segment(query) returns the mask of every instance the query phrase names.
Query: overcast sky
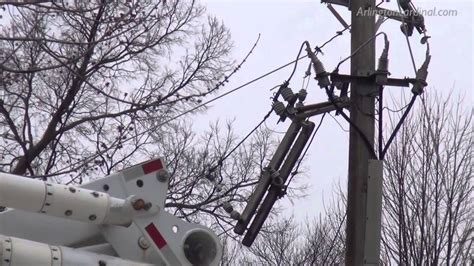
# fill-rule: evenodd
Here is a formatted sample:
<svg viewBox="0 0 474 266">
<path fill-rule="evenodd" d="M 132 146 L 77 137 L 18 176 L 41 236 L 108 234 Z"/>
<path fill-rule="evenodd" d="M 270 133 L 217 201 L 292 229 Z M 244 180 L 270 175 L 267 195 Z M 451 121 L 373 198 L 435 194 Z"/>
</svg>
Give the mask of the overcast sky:
<svg viewBox="0 0 474 266">
<path fill-rule="evenodd" d="M 254 53 L 243 67 L 233 78 L 224 90 L 228 90 L 259 76 L 294 59 L 302 42 L 307 39 L 312 46 L 321 45 L 343 27 L 319 0 L 242 1 L 234 0 L 208 0 L 202 2 L 207 6 L 208 12 L 222 19 L 231 32 L 235 45 L 234 56 L 237 61 L 244 57 L 260 33 L 261 39 Z M 473 72 L 473 34 L 473 2 L 469 0 L 414 0 L 413 3 L 422 10 L 454 10 L 457 14 L 453 16 L 425 16 L 428 33 L 431 37 L 431 49 L 432 59 L 429 71 L 427 94 L 437 92 L 446 94 L 452 90 L 465 96 L 467 103 L 472 105 L 473 100 L 472 87 L 474 83 Z M 346 189 L 347 175 L 348 133 L 343 131 L 333 118 L 326 116 L 325 120 L 309 150 L 310 154 L 306 163 L 309 168 L 308 179 L 299 180 L 311 184 L 310 196 L 304 200 L 295 201 L 293 206 L 286 197 L 283 201 L 289 214 L 294 213 L 299 219 L 319 215 L 323 209 L 323 202 L 328 202 L 338 182 Z M 270 107 L 271 88 L 287 79 L 291 71 L 289 67 L 215 103 L 207 113 L 199 116 L 195 128 L 202 129 L 210 123 L 218 119 L 223 121 L 235 119 L 236 132 L 242 136 L 248 133 L 263 117 Z M 390 71 L 393 77 L 415 77 L 405 38 L 399 30 L 400 22 L 388 20 L 380 29 L 390 35 Z M 347 32 L 323 49 L 324 56 L 320 57 L 328 71 L 332 71 L 340 60 L 350 54 L 350 36 Z M 420 44 L 420 36 L 416 31 L 410 39 L 414 50 L 415 58 L 418 68 L 424 60 L 425 46 Z M 326 101 L 326 97 L 313 79 L 309 85 L 307 103 Z M 300 90 L 308 60 L 300 62 L 299 67 L 290 84 L 294 91 Z M 276 118 L 274 114 L 267 124 L 272 128 L 283 132 L 289 125 L 289 121 L 276 125 Z M 402 88 L 387 88 L 395 100 L 403 101 Z M 346 8 L 338 6 L 337 10 L 350 24 L 350 13 Z M 397 10 L 396 1 L 386 2 L 381 7 Z M 377 41 L 377 57 L 381 54 L 382 40 Z M 341 69 L 340 73 L 348 73 L 349 61 Z M 348 130 L 347 123 L 338 117 L 339 122 Z M 406 98 L 410 96 L 409 88 L 404 88 Z M 311 120 L 319 123 L 319 117 L 315 117 Z"/>
</svg>

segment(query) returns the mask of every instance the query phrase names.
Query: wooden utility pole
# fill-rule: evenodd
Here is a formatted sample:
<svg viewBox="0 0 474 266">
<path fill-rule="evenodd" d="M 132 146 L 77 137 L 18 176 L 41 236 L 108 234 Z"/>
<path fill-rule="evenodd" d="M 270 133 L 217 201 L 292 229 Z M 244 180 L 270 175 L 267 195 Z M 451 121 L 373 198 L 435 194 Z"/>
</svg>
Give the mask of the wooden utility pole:
<svg viewBox="0 0 474 266">
<path fill-rule="evenodd" d="M 375 159 L 373 153 L 363 138 L 352 126 L 350 130 L 349 153 L 348 200 L 347 211 L 346 244 L 346 265 L 364 265 L 365 243 L 366 220 L 367 214 L 367 186 L 369 166 L 369 159 Z M 359 82 L 351 82 L 351 108 L 350 117 L 354 124 L 362 131 L 372 147 L 374 140 L 374 101 L 377 90 L 377 86 L 374 84 Z M 351 50 L 353 54 L 366 42 L 375 35 L 375 17 L 369 12 L 361 12 L 369 8 L 375 8 L 375 0 L 352 0 L 350 3 L 352 27 L 351 32 Z M 375 71 L 375 40 L 366 45 L 351 58 L 351 75 L 356 76 L 367 76 L 371 74 Z"/>
</svg>

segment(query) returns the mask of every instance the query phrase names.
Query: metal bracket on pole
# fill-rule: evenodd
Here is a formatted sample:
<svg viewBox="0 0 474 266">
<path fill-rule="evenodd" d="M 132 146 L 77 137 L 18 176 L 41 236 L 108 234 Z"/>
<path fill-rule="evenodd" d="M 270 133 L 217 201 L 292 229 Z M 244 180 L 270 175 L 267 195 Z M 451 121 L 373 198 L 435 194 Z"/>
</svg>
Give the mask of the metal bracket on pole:
<svg viewBox="0 0 474 266">
<path fill-rule="evenodd" d="M 321 1 L 322 3 L 333 4 L 340 5 L 350 8 L 350 0 L 323 0 Z"/>
<path fill-rule="evenodd" d="M 349 25 L 342 17 L 333 6 L 329 3 L 328 2 L 327 7 L 340 23 L 344 26 L 344 30 L 350 27 Z"/>
<path fill-rule="evenodd" d="M 296 112 L 295 117 L 300 118 L 305 118 L 325 113 L 333 111 L 337 110 L 336 109 L 336 108 L 332 102 L 328 101 L 329 102 L 324 102 L 315 104 L 307 105 L 301 107 L 297 107 L 295 108 Z M 350 102 L 348 97 L 339 97 L 341 98 L 337 98 L 335 104 L 340 108 L 345 108 L 349 106 Z"/>
<path fill-rule="evenodd" d="M 331 73 L 330 76 L 332 82 L 337 83 L 343 83 L 358 82 L 368 84 L 372 84 L 376 83 L 377 72 L 367 76 L 345 75 L 336 73 Z M 414 84 L 418 81 L 417 80 L 413 78 L 405 78 L 401 79 L 395 78 L 388 78 L 386 84 L 382 84 L 386 86 L 406 87 L 410 87 L 410 84 Z"/>
<path fill-rule="evenodd" d="M 369 160 L 368 168 L 367 193 L 366 204 L 367 208 L 366 217 L 364 259 L 364 265 L 379 265 L 380 250 L 381 230 L 382 197 L 383 171 L 383 160 Z"/>
</svg>

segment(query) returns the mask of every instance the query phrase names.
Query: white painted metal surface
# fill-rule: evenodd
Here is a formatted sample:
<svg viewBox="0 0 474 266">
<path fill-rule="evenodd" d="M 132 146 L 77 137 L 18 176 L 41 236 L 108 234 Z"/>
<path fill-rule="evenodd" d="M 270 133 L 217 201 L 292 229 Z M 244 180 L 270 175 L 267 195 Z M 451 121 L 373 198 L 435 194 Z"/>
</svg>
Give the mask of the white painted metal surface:
<svg viewBox="0 0 474 266">
<path fill-rule="evenodd" d="M 111 256 L 103 255 L 91 252 L 59 246 L 53 246 L 46 244 L 18 238 L 1 236 L 0 234 L 0 246 L 3 250 L 0 254 L 0 266 L 47 266 L 78 265 L 131 266 L 147 266 L 153 264 L 134 262 Z"/>
<path fill-rule="evenodd" d="M 155 265 L 218 265 L 222 255 L 222 248 L 217 236 L 206 227 L 186 222 L 168 213 L 163 209 L 168 188 L 169 176 L 161 160 L 154 160 L 128 168 L 120 172 L 78 187 L 74 187 L 54 184 L 49 185 L 41 181 L 0 173 L 0 205 L 24 209 L 10 209 L 0 214 L 0 234 L 22 239 L 14 241 L 34 251 L 46 262 L 55 262 L 53 248 L 49 249 L 50 258 L 46 256 L 46 247 L 58 247 L 64 265 L 97 265 L 97 256 L 109 255 L 114 264 L 107 263 L 106 265 L 142 265 L 147 263 Z M 5 257 L 5 241 L 0 242 L 0 256 Z M 127 260 L 138 264 L 120 264 L 122 260 Z M 31 265 L 14 263 L 10 266 Z M 73 211 L 66 215 L 67 210 Z M 91 220 L 91 215 L 97 215 Z M 128 226 L 116 226 L 125 224 Z"/>
<path fill-rule="evenodd" d="M 125 204 L 125 200 L 111 197 L 106 193 L 96 191 L 77 187 L 49 183 L 38 180 L 4 173 L 0 173 L 0 206 L 4 206 L 32 212 L 37 212 L 53 216 L 97 224 L 107 224 L 105 223 L 129 225 L 131 221 L 131 216 L 123 220 L 123 213 L 115 214 L 113 212 L 120 212 Z"/>
</svg>

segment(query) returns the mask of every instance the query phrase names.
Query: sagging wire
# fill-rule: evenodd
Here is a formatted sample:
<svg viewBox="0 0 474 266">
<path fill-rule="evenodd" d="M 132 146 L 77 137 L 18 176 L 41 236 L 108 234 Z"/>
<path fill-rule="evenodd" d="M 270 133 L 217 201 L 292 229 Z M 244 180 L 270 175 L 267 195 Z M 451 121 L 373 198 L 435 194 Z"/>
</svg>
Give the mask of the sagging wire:
<svg viewBox="0 0 474 266">
<path fill-rule="evenodd" d="M 402 18 L 402 29 L 405 28 L 405 32 L 403 32 L 405 36 L 411 59 L 411 62 L 415 73 L 416 75 L 417 69 L 416 65 L 412 48 L 408 35 L 407 30 L 407 24 L 405 23 L 405 19 L 403 15 Z M 404 14 L 404 12 L 402 12 L 402 9 L 399 1 L 397 0 L 397 6 L 399 10 L 400 13 Z"/>
<path fill-rule="evenodd" d="M 226 154 L 221 157 L 214 166 L 205 169 L 204 177 L 212 183 L 216 189 L 219 197 L 223 198 L 225 196 L 220 194 L 224 194 L 230 191 L 221 183 L 224 179 L 221 174 L 222 167 L 225 160 L 231 156 L 254 132 L 264 124 L 266 127 L 266 121 L 270 116 L 273 111 L 273 104 L 269 111 L 259 123 L 238 143 Z M 238 220 L 241 214 L 235 210 L 232 205 L 229 201 L 223 201 L 222 207 L 230 216 L 233 220 Z M 273 101 L 276 101 L 276 97 L 278 97 L 280 93 L 282 86 L 288 82 L 286 80 L 283 85 L 278 85 L 274 87 L 281 87 L 273 98 Z M 216 174 L 217 170 L 219 173 L 220 179 L 218 182 Z M 226 190 L 227 192 L 222 192 Z"/>
<path fill-rule="evenodd" d="M 352 54 L 340 61 L 333 72 L 338 74 L 340 66 L 345 62 L 360 52 L 364 47 L 370 43 L 379 36 L 384 34 L 385 40 L 388 40 L 388 37 L 386 33 L 384 32 L 381 32 L 377 33 L 371 37 L 358 47 Z"/>
<path fill-rule="evenodd" d="M 372 156 L 373 158 L 377 158 L 377 154 L 376 154 L 372 144 L 369 140 L 367 136 L 365 134 L 350 118 L 344 111 L 343 108 L 339 107 L 336 102 L 336 101 L 332 92 L 334 89 L 334 84 L 331 84 L 331 88 L 327 87 L 328 86 L 324 87 L 324 88 L 328 97 L 330 101 L 336 109 L 339 114 L 349 123 L 352 128 L 354 128 L 361 137 L 369 152 Z"/>
<path fill-rule="evenodd" d="M 134 139 L 154 130 L 157 127 L 162 126 L 171 122 L 179 118 L 200 108 L 204 107 L 209 104 L 232 93 L 245 87 L 291 64 L 287 64 L 282 66 L 256 78 L 233 89 L 196 106 L 160 123 L 152 128 L 136 134 L 126 139 L 122 139 L 120 143 L 113 144 L 109 146 L 105 149 L 97 152 L 94 154 L 74 163 L 77 164 L 81 164 L 88 163 L 95 159 L 98 156 L 102 155 L 113 148 L 117 147 L 121 145 L 127 141 Z M 253 52 L 257 45 L 260 39 L 260 33 L 257 39 L 249 51 L 244 58 L 229 75 L 225 76 L 224 79 L 217 83 L 214 88 L 209 91 L 214 91 L 228 82 L 229 78 L 235 74 L 242 66 Z M 67 166 L 58 170 L 58 172 L 52 175 L 38 176 L 41 177 L 47 177 L 60 175 L 69 172 L 74 171 L 74 169 L 66 171 L 71 166 Z M 96 90 L 100 91 L 99 89 L 89 82 L 83 77 L 79 76 L 85 83 L 89 85 Z M 76 176 L 65 184 L 69 184 L 75 181 L 80 176 Z"/>
<path fill-rule="evenodd" d="M 392 113 L 398 113 L 404 110 L 408 107 L 409 104 L 406 104 L 406 105 L 397 110 L 395 110 L 385 106 L 384 108 L 383 106 L 383 110 L 386 110 Z"/>
<path fill-rule="evenodd" d="M 228 153 L 224 155 L 218 160 L 217 165 L 212 168 L 211 169 L 211 170 L 215 170 L 215 168 L 220 167 L 222 166 L 224 161 L 244 143 L 264 122 L 268 119 L 271 114 L 273 110 L 272 108 L 264 117 L 248 134 L 239 142 L 235 145 L 233 149 L 228 152 Z"/>
<path fill-rule="evenodd" d="M 273 133 L 282 135 L 286 133 L 287 132 L 278 131 L 269 127 L 266 122 L 265 120 L 264 124 L 265 128 L 269 131 Z"/>
<path fill-rule="evenodd" d="M 343 131 L 348 133 L 350 132 L 349 130 L 344 128 L 340 122 L 330 113 L 329 114 L 341 129 Z"/>
<path fill-rule="evenodd" d="M 218 193 L 222 192 L 224 190 L 224 186 L 221 183 L 223 180 L 222 176 L 219 181 L 217 181 L 217 177 L 215 173 L 219 168 L 219 172 L 223 165 L 224 161 L 232 155 L 250 136 L 257 130 L 262 126 L 269 117 L 273 110 L 274 109 L 270 109 L 270 110 L 258 124 L 243 138 L 228 152 L 222 156 L 221 157 L 214 166 L 210 167 L 206 170 L 205 169 L 204 177 L 208 180 L 213 183 L 216 188 Z M 218 175 L 221 176 L 220 174 Z"/>
<path fill-rule="evenodd" d="M 181 117 L 187 114 L 205 106 L 208 104 L 228 95 L 249 85 L 272 74 L 289 66 L 308 56 L 306 55 L 299 57 L 296 59 L 272 70 L 227 92 L 214 98 L 199 105 L 175 116 L 157 125 L 157 127 L 164 125 Z M 111 145 L 105 149 L 83 159 L 76 162 L 76 164 L 82 164 L 90 162 L 98 156 L 103 154 L 109 150 L 119 145 L 118 143 Z M 316 48 L 316 50 L 322 53 L 321 49 L 325 46 L 330 43 L 350 28 L 346 28 L 345 30 L 339 31 L 321 46 Z M 61 175 L 69 172 L 74 171 L 74 169 L 66 170 L 72 167 L 67 166 L 60 169 L 54 174 L 46 176 L 45 177 Z M 136 134 L 133 136 L 126 139 L 122 140 L 122 143 L 145 134 L 152 129 Z M 65 184 L 69 184 L 75 181 L 80 176 L 76 176 Z"/>
<path fill-rule="evenodd" d="M 295 63 L 292 71 L 290 75 L 287 80 L 289 82 L 292 78 L 295 73 L 297 68 L 297 64 L 299 60 L 301 54 L 304 46 L 306 44 L 303 42 L 300 47 L 295 61 L 294 61 Z"/>
<path fill-rule="evenodd" d="M 256 126 L 237 144 L 236 144 L 234 148 L 225 155 L 220 158 L 215 166 L 209 168 L 208 172 L 205 178 L 210 180 L 214 178 L 212 174 L 214 172 L 219 168 L 223 166 L 223 162 L 234 152 L 263 124 L 268 128 L 266 125 L 266 121 L 274 110 L 273 105 L 272 107 L 257 126 Z M 294 68 L 289 78 L 281 84 L 275 86 L 270 89 L 270 91 L 274 90 L 275 88 L 279 88 L 277 92 L 271 98 L 274 103 L 277 101 L 283 89 L 288 87 L 289 83 L 295 72 L 298 60 L 296 60 Z M 303 43 L 299 51 L 297 58 L 299 58 L 303 47 L 304 43 Z"/>
<path fill-rule="evenodd" d="M 248 137 L 250 137 L 263 123 L 268 128 L 265 122 L 274 109 L 272 105 L 272 109 L 266 115 L 263 120 L 226 155 L 220 159 L 216 165 L 212 167 L 210 167 L 206 174 L 206 178 L 212 182 L 217 186 L 220 186 L 215 181 L 215 175 L 212 174 L 218 169 L 222 167 L 223 161 L 229 157 L 239 146 L 243 144 Z M 304 41 L 300 47 L 296 59 L 292 62 L 294 62 L 294 66 L 292 71 L 288 79 L 281 84 L 274 87 L 269 90 L 271 91 L 279 87 L 278 91 L 273 95 L 273 102 L 276 103 L 279 97 L 283 90 L 289 86 L 289 84 L 295 73 L 297 68 L 297 64 L 300 59 L 308 56 L 301 57 L 301 54 L 305 45 L 306 45 L 307 49 L 311 49 L 308 41 Z M 299 168 L 311 145 L 317 132 L 321 126 L 324 119 L 326 113 L 324 113 L 316 129 L 313 133 L 310 140 L 297 165 L 295 169 L 291 174 L 288 184 L 292 182 L 291 181 L 298 172 Z M 223 206 L 224 210 L 230 214 L 234 219 L 238 219 L 239 215 L 233 208 L 230 202 L 225 202 L 225 205 Z M 311 68 L 312 62 L 310 62 L 303 78 L 302 90 L 305 90 L 304 85 L 304 80 L 311 75 Z M 342 35 L 342 32 L 339 32 L 328 41 L 323 44 L 322 47 L 326 45 L 333 40 L 338 36 Z M 323 53 L 320 47 L 315 48 L 316 53 Z M 287 186 L 284 186 L 282 195 L 286 195 Z M 306 86 L 307 88 L 309 85 L 309 78 Z"/>
</svg>

